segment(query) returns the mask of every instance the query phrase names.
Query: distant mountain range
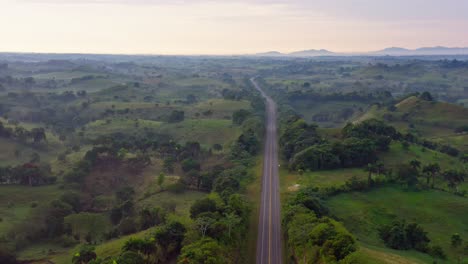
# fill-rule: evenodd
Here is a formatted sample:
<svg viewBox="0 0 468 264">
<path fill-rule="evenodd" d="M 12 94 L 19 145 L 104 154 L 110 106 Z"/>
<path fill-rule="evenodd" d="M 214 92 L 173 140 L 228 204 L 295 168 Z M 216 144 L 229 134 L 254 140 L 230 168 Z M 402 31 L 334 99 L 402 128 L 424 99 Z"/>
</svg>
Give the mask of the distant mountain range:
<svg viewBox="0 0 468 264">
<path fill-rule="evenodd" d="M 456 47 L 454 48 L 439 46 L 435 47 L 426 47 L 415 49 L 409 49 L 398 47 L 392 47 L 384 49 L 379 51 L 359 53 L 337 53 L 329 51 L 324 49 L 316 50 L 313 49 L 309 50 L 299 51 L 288 53 L 283 53 L 276 51 L 272 51 L 261 53 L 254 54 L 254 56 L 269 57 L 305 57 L 328 56 L 405 56 L 444 55 L 468 55 L 468 48 L 460 48 Z"/>
</svg>

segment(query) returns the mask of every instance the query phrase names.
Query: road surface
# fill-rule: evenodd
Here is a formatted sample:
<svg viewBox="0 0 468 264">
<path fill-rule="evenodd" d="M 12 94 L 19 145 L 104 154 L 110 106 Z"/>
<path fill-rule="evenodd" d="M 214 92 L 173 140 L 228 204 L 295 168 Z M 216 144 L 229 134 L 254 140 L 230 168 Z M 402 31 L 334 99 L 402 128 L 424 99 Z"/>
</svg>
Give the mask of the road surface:
<svg viewBox="0 0 468 264">
<path fill-rule="evenodd" d="M 251 81 L 255 87 L 262 95 L 266 100 L 266 131 L 263 168 L 262 183 L 262 188 L 257 241 L 256 264 L 282 264 L 282 247 L 281 242 L 282 238 L 281 234 L 280 211 L 279 184 L 278 161 L 277 126 L 277 120 L 276 105 L 274 101 L 266 95 L 252 77 Z"/>
</svg>

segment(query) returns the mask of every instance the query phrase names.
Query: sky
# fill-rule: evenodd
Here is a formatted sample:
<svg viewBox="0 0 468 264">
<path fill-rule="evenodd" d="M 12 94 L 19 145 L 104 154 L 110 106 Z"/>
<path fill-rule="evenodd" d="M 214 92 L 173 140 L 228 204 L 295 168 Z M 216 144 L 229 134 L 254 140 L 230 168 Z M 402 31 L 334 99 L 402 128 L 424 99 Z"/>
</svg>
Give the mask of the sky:
<svg viewBox="0 0 468 264">
<path fill-rule="evenodd" d="M 409 48 L 432 46 L 468 47 L 468 0 L 263 0 L 236 0 L 232 1 L 184 0 L 0 0 L 0 52 L 102 53 L 125 54 L 175 54 L 180 55 L 203 54 L 245 54 L 270 51 L 288 52 L 311 49 L 326 49 L 337 52 L 356 52 L 373 51 L 395 46 Z"/>
</svg>

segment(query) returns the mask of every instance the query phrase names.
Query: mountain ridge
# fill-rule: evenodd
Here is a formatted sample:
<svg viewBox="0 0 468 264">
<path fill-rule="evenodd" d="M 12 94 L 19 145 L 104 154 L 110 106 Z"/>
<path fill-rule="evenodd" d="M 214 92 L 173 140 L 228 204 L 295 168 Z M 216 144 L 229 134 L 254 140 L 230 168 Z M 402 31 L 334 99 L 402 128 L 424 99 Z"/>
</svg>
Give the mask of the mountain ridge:
<svg viewBox="0 0 468 264">
<path fill-rule="evenodd" d="M 415 49 L 410 49 L 399 47 L 389 47 L 381 50 L 375 51 L 355 53 L 332 52 L 326 49 L 311 49 L 291 52 L 287 53 L 283 53 L 278 51 L 272 51 L 260 53 L 253 54 L 253 56 L 278 57 L 307 57 L 330 56 L 421 56 L 454 55 L 468 55 L 468 47 L 454 47 L 436 46 L 431 47 L 422 47 Z"/>
</svg>

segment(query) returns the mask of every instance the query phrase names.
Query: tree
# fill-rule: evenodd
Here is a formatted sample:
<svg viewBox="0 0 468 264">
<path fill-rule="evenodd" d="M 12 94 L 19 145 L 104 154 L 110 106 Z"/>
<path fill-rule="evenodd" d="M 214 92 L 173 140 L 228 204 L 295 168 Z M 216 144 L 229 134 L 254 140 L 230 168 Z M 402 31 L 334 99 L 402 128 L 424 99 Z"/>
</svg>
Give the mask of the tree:
<svg viewBox="0 0 468 264">
<path fill-rule="evenodd" d="M 241 110 L 238 110 L 233 113 L 232 120 L 235 125 L 242 125 L 242 124 L 251 114 L 251 112 L 247 110 L 243 109 L 239 109 Z"/>
<path fill-rule="evenodd" d="M 89 245 L 84 245 L 80 248 L 79 252 L 75 253 L 72 259 L 72 263 L 75 264 L 86 264 L 91 261 L 97 258 L 97 256 L 95 252 L 94 251 L 94 247 Z"/>
<path fill-rule="evenodd" d="M 455 190 L 455 192 L 458 192 L 458 185 L 463 182 L 465 177 L 465 173 L 460 171 L 452 170 L 447 170 L 449 171 L 445 171 L 443 174 L 445 180 L 448 181 L 448 187 Z"/>
<path fill-rule="evenodd" d="M 212 149 L 213 147 L 213 150 L 217 151 L 221 151 L 223 148 L 224 147 L 220 144 L 217 143 L 213 144 Z"/>
<path fill-rule="evenodd" d="M 158 225 L 164 222 L 166 218 L 166 213 L 159 207 L 157 207 L 152 209 L 144 208 L 144 209 L 140 211 L 140 226 L 142 230 L 144 230 L 150 228 L 150 227 Z"/>
<path fill-rule="evenodd" d="M 418 170 L 421 166 L 421 162 L 418 160 L 415 159 L 410 161 L 410 165 L 414 170 Z"/>
<path fill-rule="evenodd" d="M 192 170 L 200 171 L 201 167 L 199 162 L 191 158 L 183 160 L 181 165 L 184 172 L 188 172 Z"/>
<path fill-rule="evenodd" d="M 44 128 L 33 128 L 30 132 L 33 139 L 34 143 L 40 143 L 42 141 L 46 141 L 46 136 Z"/>
<path fill-rule="evenodd" d="M 206 212 L 216 212 L 217 210 L 216 202 L 213 200 L 209 198 L 205 198 L 197 200 L 196 200 L 193 204 L 190 209 L 190 215 L 192 219 L 196 218 L 199 215 Z"/>
<path fill-rule="evenodd" d="M 170 173 L 174 172 L 174 165 L 175 161 L 173 157 L 168 157 L 164 159 L 163 163 L 163 167 L 166 172 Z"/>
<path fill-rule="evenodd" d="M 418 173 L 418 172 L 415 168 L 408 164 L 402 164 L 398 169 L 398 176 L 400 180 L 406 183 L 408 187 L 412 187 L 416 185 L 418 182 L 418 177 L 417 179 Z"/>
<path fill-rule="evenodd" d="M 72 207 L 75 212 L 80 212 L 81 210 L 81 203 L 79 194 L 75 192 L 66 192 L 61 196 L 60 200 L 68 204 Z"/>
<path fill-rule="evenodd" d="M 229 259 L 226 255 L 225 249 L 215 240 L 210 238 L 204 238 L 186 246 L 182 250 L 181 254 L 178 259 L 178 264 L 230 264 Z"/>
<path fill-rule="evenodd" d="M 413 249 L 423 252 L 427 251 L 430 240 L 427 236 L 427 234 L 422 227 L 415 223 L 407 224 L 403 221 L 396 220 L 390 224 L 382 226 L 378 231 L 379 231 L 380 238 L 384 241 L 385 245 L 391 248 L 396 249 L 402 250 Z"/>
<path fill-rule="evenodd" d="M 460 234 L 456 233 L 451 236 L 451 243 L 452 247 L 456 248 L 462 245 L 463 241 L 462 236 L 461 238 Z"/>
<path fill-rule="evenodd" d="M 170 255 L 170 254 L 179 252 L 180 248 L 181 248 L 181 244 L 185 236 L 186 228 L 179 222 L 170 222 L 164 226 L 157 229 L 154 235 L 156 241 L 163 251 L 163 255 L 166 256 Z"/>
<path fill-rule="evenodd" d="M 374 164 L 369 163 L 365 168 L 365 171 L 369 172 L 368 173 L 368 185 L 369 187 L 372 186 L 372 174 L 376 169 L 376 165 Z"/>
<path fill-rule="evenodd" d="M 63 234 L 65 230 L 64 219 L 65 217 L 73 212 L 71 206 L 59 200 L 55 200 L 51 202 L 46 210 L 45 228 L 45 232 L 49 238 L 56 237 Z"/>
<path fill-rule="evenodd" d="M 228 236 L 230 239 L 231 235 L 232 228 L 240 224 L 242 219 L 240 217 L 233 213 L 227 213 L 223 219 L 222 218 L 222 222 L 228 227 Z"/>
<path fill-rule="evenodd" d="M 423 174 L 424 172 L 427 176 L 427 184 L 429 184 L 429 179 L 432 178 L 432 181 L 431 188 L 434 188 L 435 184 L 435 179 L 436 175 L 440 172 L 440 167 L 438 163 L 433 163 L 423 167 Z"/>
<path fill-rule="evenodd" d="M 202 238 L 204 238 L 209 227 L 217 221 L 210 216 L 212 215 L 206 215 L 209 213 L 202 213 L 200 217 L 199 215 L 195 220 L 195 222 L 202 236 Z"/>
<path fill-rule="evenodd" d="M 434 245 L 434 246 L 429 247 L 428 252 L 432 257 L 445 260 L 447 257 L 445 253 L 442 248 L 438 245 Z"/>
<path fill-rule="evenodd" d="M 131 251 L 127 251 L 123 253 L 122 253 L 114 263 L 123 264 L 138 264 L 145 263 L 143 257 L 139 254 L 135 252 Z"/>
<path fill-rule="evenodd" d="M 157 182 L 160 189 L 163 190 L 163 187 L 162 186 L 165 180 L 165 174 L 161 172 L 158 177 L 158 178 Z"/>
<path fill-rule="evenodd" d="M 147 239 L 133 238 L 129 238 L 131 239 L 127 240 L 122 248 L 122 251 L 129 251 L 136 252 L 142 254 L 148 259 L 150 255 L 156 253 L 157 247 L 156 249 L 156 244 L 154 239 Z"/>
</svg>

